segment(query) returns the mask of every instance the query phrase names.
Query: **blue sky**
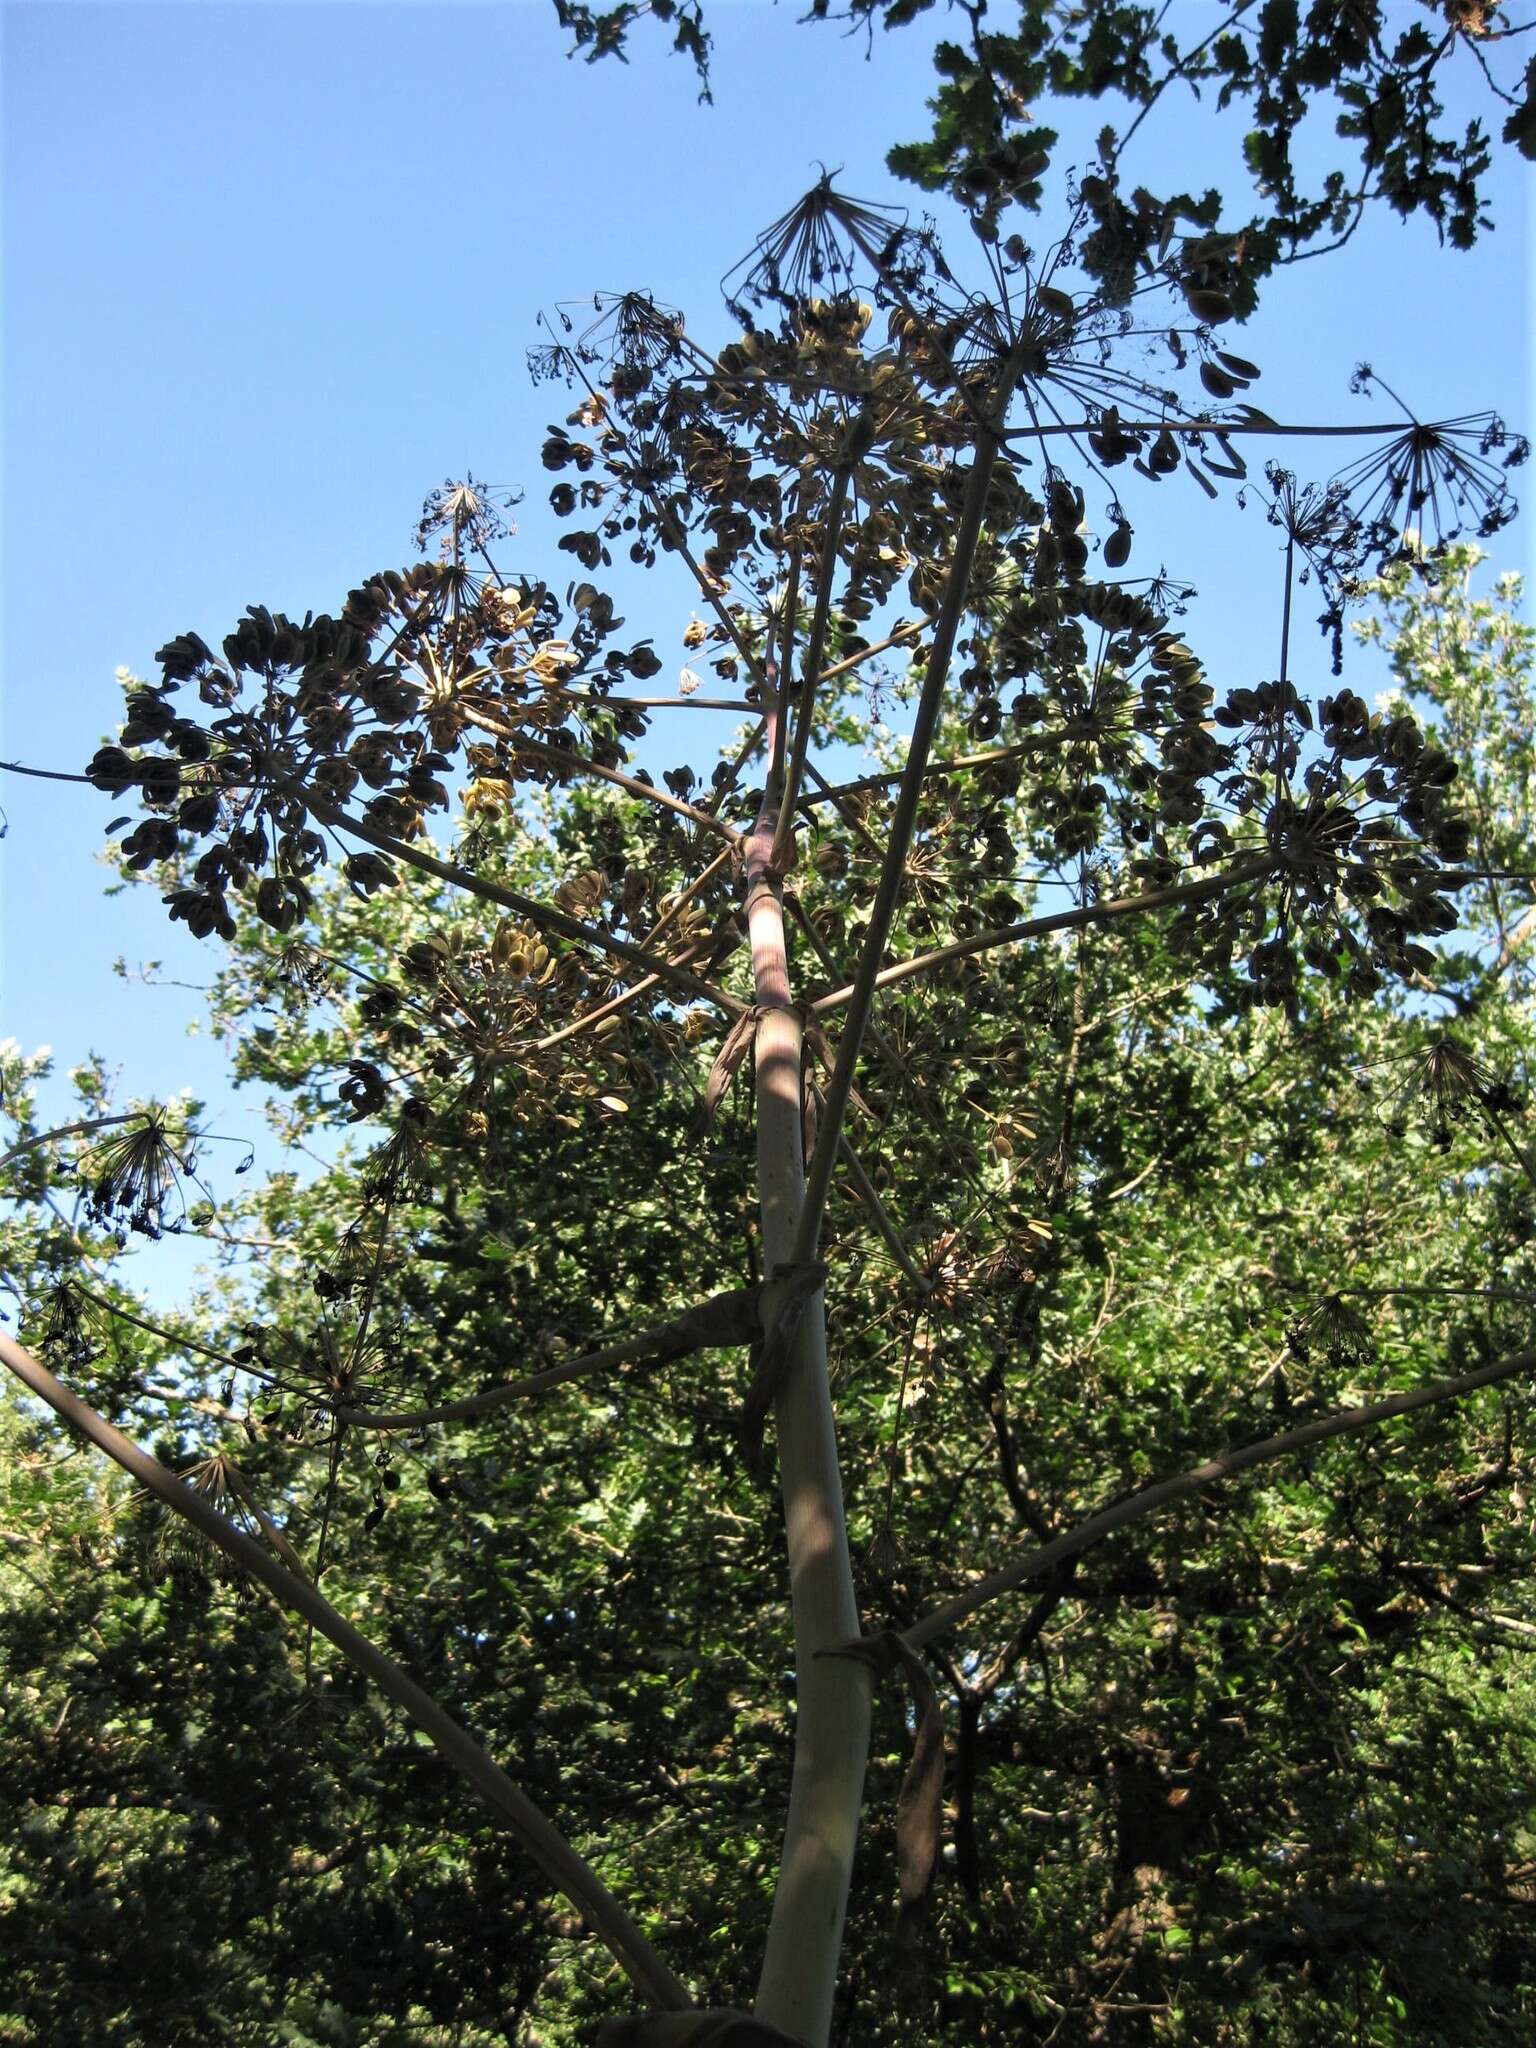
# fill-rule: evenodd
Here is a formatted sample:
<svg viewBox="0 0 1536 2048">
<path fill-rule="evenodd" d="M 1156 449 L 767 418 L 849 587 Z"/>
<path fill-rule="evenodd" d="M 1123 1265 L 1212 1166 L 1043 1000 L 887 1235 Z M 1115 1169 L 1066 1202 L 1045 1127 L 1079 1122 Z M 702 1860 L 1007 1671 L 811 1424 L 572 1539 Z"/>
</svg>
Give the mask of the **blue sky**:
<svg viewBox="0 0 1536 2048">
<path fill-rule="evenodd" d="M 692 72 L 643 34 L 629 67 L 570 62 L 547 4 L 95 5 L 39 0 L 4 7 L 4 757 L 73 770 L 116 724 L 118 663 L 148 673 L 156 646 L 188 627 L 217 643 L 248 603 L 329 610 L 366 573 L 403 562 L 424 493 L 464 469 L 525 492 L 514 562 L 563 581 L 537 449 L 565 394 L 531 387 L 523 364 L 539 309 L 637 285 L 686 310 L 701 334 L 725 336 L 717 280 L 826 163 L 860 196 L 913 203 L 882 168 L 888 144 L 923 133 L 929 30 L 859 40 L 796 25 L 796 1 L 715 0 L 715 106 L 699 106 Z M 1373 219 L 1347 258 L 1304 264 L 1278 281 L 1234 345 L 1266 367 L 1254 397 L 1279 419 L 1347 420 L 1373 411 L 1347 391 L 1352 364 L 1369 358 L 1423 415 L 1495 409 L 1530 430 L 1530 186 L 1512 162 L 1501 175 L 1499 232 L 1466 257 L 1438 251 L 1428 225 Z M 168 925 L 153 891 L 106 902 L 97 851 L 110 809 L 92 790 L 2 777 L 3 1035 L 53 1046 L 63 1066 L 100 1050 L 137 1093 L 195 1086 L 224 1128 L 240 1127 L 216 1047 L 184 1037 L 197 995 L 116 981 L 112 958 L 158 959 L 172 979 L 206 980 L 213 957 Z M 1171 572 L 1211 586 L 1189 629 L 1220 679 L 1250 681 L 1272 670 L 1277 579 L 1272 536 L 1253 513 L 1235 528 L 1185 485 L 1163 489 L 1158 549 Z M 1210 124 L 1170 100 L 1140 138 L 1159 175 L 1209 172 Z M 659 576 L 620 606 L 671 662 L 693 605 L 685 585 Z M 1493 567 L 1525 567 L 1529 519 L 1494 543 Z M 1327 653 L 1308 637 L 1303 651 L 1324 683 Z"/>
</svg>

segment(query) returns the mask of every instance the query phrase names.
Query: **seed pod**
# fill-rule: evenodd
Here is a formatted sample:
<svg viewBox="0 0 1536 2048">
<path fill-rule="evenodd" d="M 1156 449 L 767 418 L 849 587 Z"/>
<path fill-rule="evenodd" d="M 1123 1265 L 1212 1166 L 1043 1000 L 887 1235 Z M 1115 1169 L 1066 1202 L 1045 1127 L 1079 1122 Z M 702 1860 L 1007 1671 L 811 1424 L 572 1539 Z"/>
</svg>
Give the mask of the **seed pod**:
<svg viewBox="0 0 1536 2048">
<path fill-rule="evenodd" d="M 1050 484 L 1050 515 L 1052 524 L 1060 534 L 1071 534 L 1081 522 L 1083 507 L 1082 494 L 1063 477 L 1052 477 Z"/>
<path fill-rule="evenodd" d="M 1257 379 L 1261 373 L 1257 365 L 1240 356 L 1224 351 L 1217 351 L 1217 360 L 1233 377 L 1245 383 Z"/>
<path fill-rule="evenodd" d="M 145 803 L 158 806 L 168 806 L 176 801 L 181 787 L 181 771 L 176 763 L 163 757 L 152 757 L 135 764 Z"/>
<path fill-rule="evenodd" d="M 1235 315 L 1235 309 L 1230 299 L 1222 292 L 1201 288 L 1190 288 L 1185 291 L 1186 302 L 1190 310 L 1200 322 L 1207 324 L 1218 324 L 1231 320 Z"/>
<path fill-rule="evenodd" d="M 1168 429 L 1164 428 L 1160 433 L 1149 454 L 1148 460 L 1151 471 L 1159 475 L 1170 473 L 1178 468 L 1180 459 L 1180 448 Z"/>
<path fill-rule="evenodd" d="M 1200 379 L 1206 390 L 1217 399 L 1227 399 L 1233 396 L 1237 387 L 1233 379 L 1214 363 L 1207 361 L 1200 365 Z"/>
<path fill-rule="evenodd" d="M 1130 550 L 1132 530 L 1128 524 L 1122 522 L 1115 527 L 1104 543 L 1102 553 L 1104 564 L 1111 568 L 1118 569 L 1126 563 Z"/>
<path fill-rule="evenodd" d="M 1062 568 L 1067 576 L 1075 578 L 1085 571 L 1088 559 L 1088 543 L 1081 534 L 1073 532 L 1060 536 L 1059 545 Z"/>
<path fill-rule="evenodd" d="M 995 697 L 988 696 L 980 699 L 967 722 L 967 730 L 973 739 L 984 740 L 994 737 L 1001 728 L 1001 707 Z"/>
<path fill-rule="evenodd" d="M 268 876 L 259 883 L 256 893 L 256 911 L 261 920 L 282 933 L 289 931 L 297 921 L 299 906 L 290 892 L 278 878 Z"/>
</svg>

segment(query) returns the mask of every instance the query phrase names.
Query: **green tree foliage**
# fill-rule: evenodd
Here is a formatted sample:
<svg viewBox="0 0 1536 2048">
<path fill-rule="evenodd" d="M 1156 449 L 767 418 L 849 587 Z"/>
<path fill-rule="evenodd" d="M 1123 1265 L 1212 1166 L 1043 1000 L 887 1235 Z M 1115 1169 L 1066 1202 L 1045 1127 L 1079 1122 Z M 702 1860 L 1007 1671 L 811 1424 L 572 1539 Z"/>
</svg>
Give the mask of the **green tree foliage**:
<svg viewBox="0 0 1536 2048">
<path fill-rule="evenodd" d="M 1453 247 L 1468 248 L 1487 224 L 1487 183 L 1499 140 L 1536 156 L 1536 59 L 1512 68 L 1504 60 L 1531 26 L 1498 0 L 1419 0 L 1403 7 L 1363 0 L 1344 6 L 1286 0 L 1225 0 L 1203 9 L 1153 8 L 1105 0 L 1023 0 L 1015 7 L 958 2 L 940 16 L 953 33 L 936 42 L 932 133 L 892 148 L 889 168 L 925 190 L 945 190 L 969 210 L 982 234 L 994 237 L 1011 207 L 1040 211 L 1058 131 L 1039 119 L 1040 109 L 1087 99 L 1116 109 L 1098 138 L 1098 163 L 1082 185 L 1093 219 L 1082 250 L 1083 267 L 1104 286 L 1128 288 L 1175 218 L 1210 229 L 1224 215 L 1243 246 L 1221 281 L 1247 311 L 1255 288 L 1274 268 L 1347 241 L 1367 205 L 1384 202 L 1405 219 L 1422 214 Z M 1123 165 L 1146 116 L 1165 98 L 1234 112 L 1235 174 L 1251 182 L 1258 205 L 1246 220 L 1234 216 L 1232 195 L 1151 190 L 1122 178 Z M 707 97 L 710 37 L 698 0 L 621 0 L 609 9 L 555 0 L 556 15 L 589 60 L 623 53 L 628 34 L 647 16 L 671 26 L 673 47 L 696 62 Z M 813 0 L 806 19 L 864 33 L 900 29 L 938 13 L 933 0 Z M 1473 82 L 1485 112 L 1461 123 L 1447 112 L 1447 81 L 1453 72 Z"/>
<path fill-rule="evenodd" d="M 214 1020 L 303 1166 L 214 1204 L 200 1105 L 116 1104 L 99 1066 L 78 1070 L 79 1122 L 49 1134 L 34 1119 L 35 1063 L 7 1052 L 5 1273 L 28 1341 L 0 1347 L 29 1390 L 135 1476 L 135 1492 L 26 1401 L 6 1408 L 4 1773 L 5 2040 L 407 2043 L 1057 2041 L 1499 2042 L 1531 2029 L 1531 1350 L 1532 642 L 1511 583 L 1477 596 L 1474 546 L 1506 523 L 1519 442 L 1496 419 L 1394 420 L 1332 480 L 1249 472 L 1257 369 L 1219 336 L 1271 259 L 1169 201 L 1119 268 L 1086 178 L 1044 259 L 1004 228 L 1044 167 L 970 196 L 985 288 L 965 289 L 934 236 L 821 180 L 727 282 L 744 335 L 717 349 L 638 293 L 535 355 L 572 407 L 542 449 L 572 576 L 507 575 L 499 504 L 470 478 L 427 501 L 419 559 L 299 622 L 254 607 L 218 647 L 181 633 L 87 777 L 119 801 L 118 858 L 219 954 Z M 1135 517 L 1186 487 L 1244 489 L 1275 524 L 1281 600 L 1272 667 L 1216 695 L 1184 622 L 1193 592 L 1130 568 Z M 1025 11 L 1054 90 L 1123 85 L 1131 9 Z M 130 1234 L 205 1232 L 219 1262 L 180 1320 L 145 1311 L 117 1262 Z M 1291 646 L 1304 581 L 1343 660 L 1347 608 L 1369 598 L 1397 688 L 1376 708 Z M 668 612 L 620 616 L 658 568 L 684 579 L 688 672 L 676 697 L 651 698 Z M 659 709 L 743 722 L 655 774 Z M 1267 231 L 1300 247 L 1296 195 L 1272 174 Z M 1261 104 L 1294 60 L 1260 13 Z M 1458 239 L 1431 151 L 1421 205 Z M 1145 1488 L 1208 1466 L 1154 1514 Z M 901 744 L 874 717 L 894 697 L 912 710 Z"/>
<path fill-rule="evenodd" d="M 1530 1970 L 1521 1899 L 1531 1855 L 1525 1398 L 1506 1391 L 1203 1499 L 1063 1572 L 946 1656 L 948 1845 L 909 2017 L 885 2023 L 892 1808 L 908 1745 L 895 1698 L 878 1725 L 846 1998 L 852 2039 L 920 2021 L 935 2041 L 1066 2022 L 1203 2039 L 1234 2023 L 1296 2041 L 1335 2038 L 1363 2012 L 1382 2039 L 1500 2037 Z M 905 1042 L 945 1033 L 956 1096 L 941 1123 L 874 1102 L 873 1174 L 910 1233 L 926 1296 L 897 1273 L 851 1186 L 834 1212 L 827 1254 L 850 1276 L 837 1386 L 866 1606 L 901 1621 L 1026 1542 L 1183 1463 L 1437 1366 L 1472 1367 L 1529 1328 L 1531 1194 L 1473 1092 L 1437 1089 L 1434 1051 L 1454 1042 L 1488 1075 L 1524 1075 L 1532 968 L 1504 880 L 1489 875 L 1439 966 L 1441 996 L 1362 1004 L 1310 986 L 1299 1019 L 1192 1000 L 1155 923 L 922 990 Z M 569 1917 L 549 1908 L 487 1824 L 445 1825 L 440 1777 L 340 1671 L 304 1677 L 303 1639 L 188 1559 L 167 1571 L 143 1512 L 43 1475 L 58 1456 L 33 1424 L 11 1501 L 8 1670 L 39 1674 L 8 1706 L 8 1783 L 22 1813 L 9 1882 L 32 1956 L 16 2017 L 45 2031 L 92 1944 L 98 2040 L 125 2026 L 188 2039 L 229 2001 L 228 2037 L 296 2012 L 294 2038 L 388 2040 L 392 2016 L 515 2030 L 535 1998 L 545 2039 L 602 1996 Z M 775 1849 L 767 1791 L 788 1769 L 774 1524 L 731 1451 L 731 1404 L 707 1355 L 455 1426 L 353 1445 L 341 1470 L 328 1583 L 564 1818 L 586 1853 L 607 1849 L 662 1911 L 682 1967 L 710 1998 L 730 1996 L 761 1934 Z M 387 1399 L 448 1397 L 752 1271 L 737 1100 L 702 1141 L 667 1093 L 624 1116 L 574 1103 L 515 1131 L 515 1164 L 422 1191 L 382 1286 Z M 313 1180 L 260 1187 L 224 1224 L 277 1247 L 255 1302 L 198 1318 L 202 1338 L 238 1350 L 255 1320 L 268 1367 L 297 1384 L 257 1392 L 233 1455 L 311 1554 L 325 1516 L 326 1419 L 307 1391 L 370 1174 L 367 1153 Z M 251 922 L 218 991 L 220 1022 L 243 1029 L 239 1069 L 314 1114 L 346 1073 L 378 990 L 320 969 L 322 952 L 369 972 L 453 934 L 451 900 L 329 891 L 306 976 Z M 1470 598 L 1461 558 L 1428 596 L 1399 568 L 1379 593 L 1398 672 L 1469 760 L 1495 868 L 1530 869 L 1531 636 L 1503 604 Z M 85 1305 L 86 1327 L 53 1340 L 98 1399 L 143 1414 L 141 1385 L 175 1379 L 162 1346 Z M 223 1443 L 220 1362 L 151 1412 L 179 1466 Z M 575 861 L 640 813 L 582 791 L 560 806 L 560 851 Z M 499 823 L 504 870 L 536 874 L 549 849 Z M 155 1874 L 168 1854 L 202 1875 L 167 1904 Z M 945 1143 L 964 1151 L 953 1199 L 934 1201 Z M 613 1188 L 582 1184 L 596 1119 Z M 946 876 L 929 897 L 945 931 L 959 890 Z M 1019 1229 L 1011 1188 L 1048 1213 Z M 188 1983 L 188 1954 L 223 1959 Z"/>
</svg>

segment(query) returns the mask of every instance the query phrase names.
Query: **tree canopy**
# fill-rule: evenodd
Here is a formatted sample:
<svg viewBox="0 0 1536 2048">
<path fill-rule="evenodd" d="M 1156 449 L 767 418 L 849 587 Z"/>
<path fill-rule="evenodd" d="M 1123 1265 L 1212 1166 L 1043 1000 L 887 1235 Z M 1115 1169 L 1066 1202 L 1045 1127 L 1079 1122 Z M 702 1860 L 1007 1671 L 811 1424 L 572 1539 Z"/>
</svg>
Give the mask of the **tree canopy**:
<svg viewBox="0 0 1536 2048">
<path fill-rule="evenodd" d="M 1364 366 L 1384 416 L 1316 479 L 1300 455 L 1338 445 L 1253 403 L 1261 369 L 1228 343 L 1275 268 L 1343 241 L 1370 203 L 1426 215 L 1454 255 L 1483 225 L 1492 139 L 1444 132 L 1443 67 L 1472 51 L 1530 154 L 1529 93 L 1498 69 L 1516 29 L 1499 8 L 1300 10 L 1266 0 L 1188 45 L 1141 8 L 1033 6 L 939 46 L 934 131 L 891 166 L 961 204 L 964 246 L 823 176 L 726 275 L 729 341 L 636 291 L 550 323 L 530 367 L 560 398 L 541 455 L 569 564 L 507 572 L 505 499 L 468 476 L 427 498 L 415 558 L 299 620 L 255 606 L 218 642 L 178 632 L 83 777 L 125 809 L 109 829 L 121 873 L 217 950 L 211 1012 L 238 1079 L 264 1089 L 295 1166 L 214 1202 L 202 1105 L 119 1100 L 100 1060 L 74 1070 L 79 1117 L 48 1131 L 34 1110 L 40 1060 L 4 1050 L 5 1283 L 22 1308 L 5 1432 L 3 1779 L 14 1818 L 0 1861 L 8 1955 L 0 2041 L 390 2043 L 1486 2042 L 1532 2027 L 1531 1410 L 1536 1165 L 1525 1121 L 1533 1026 L 1536 674 L 1517 579 L 1480 576 L 1526 444 L 1492 414 L 1419 420 Z M 1207 675 L 1195 589 L 1142 561 L 1188 490 L 1268 517 L 1278 544 L 1246 677 Z M 1245 109 L 1252 204 L 1131 183 L 1139 111 L 1174 89 Z M 137 1296 L 119 1262 L 130 1235 L 204 1234 L 216 1268 L 177 1315 Z M 1062 167 L 1037 108 L 1079 96 L 1125 105 L 1090 167 Z M 642 11 L 559 5 L 577 49 L 618 55 Z M 651 587 L 687 593 L 681 686 L 654 696 L 666 611 Z M 1353 170 L 1318 169 L 1302 114 L 1332 93 Z M 650 0 L 685 52 L 708 64 L 703 15 Z M 872 34 L 924 10 L 854 7 Z"/>
</svg>

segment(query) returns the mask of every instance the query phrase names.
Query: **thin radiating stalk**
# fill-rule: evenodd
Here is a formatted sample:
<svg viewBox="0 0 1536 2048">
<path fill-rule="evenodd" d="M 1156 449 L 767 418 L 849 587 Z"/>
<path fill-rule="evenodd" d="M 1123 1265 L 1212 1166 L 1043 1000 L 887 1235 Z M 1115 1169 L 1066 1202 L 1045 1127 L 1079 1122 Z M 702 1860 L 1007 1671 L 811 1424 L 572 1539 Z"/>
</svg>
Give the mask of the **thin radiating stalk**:
<svg viewBox="0 0 1536 2048">
<path fill-rule="evenodd" d="M 369 822 L 307 791 L 299 793 L 307 809 L 320 821 L 360 839 L 385 854 L 475 896 L 512 911 L 542 930 L 551 931 L 584 947 L 602 951 L 737 1017 L 747 1005 L 686 970 L 619 939 L 599 926 L 587 924 L 543 902 L 484 879 L 460 865 L 442 860 L 377 828 Z"/>
<path fill-rule="evenodd" d="M 1003 364 L 974 447 L 971 473 L 909 746 L 908 759 L 891 820 L 885 859 L 852 991 L 834 1070 L 827 1086 L 824 1121 L 808 1174 L 792 1263 L 813 1262 L 855 1069 L 870 1014 L 881 962 L 899 897 L 933 738 L 938 722 L 953 650 L 968 599 L 971 570 L 984 522 L 990 480 L 1000 447 L 1008 402 L 1023 364 L 1023 348 L 1015 348 Z"/>
<path fill-rule="evenodd" d="M 780 800 L 771 859 L 775 868 L 782 870 L 793 838 L 795 809 L 806 766 L 813 722 L 816 685 L 826 640 L 839 539 L 851 473 L 847 466 L 839 470 L 825 515 L 826 525 L 812 624 L 804 661 L 804 680 L 800 691 L 796 725 Z M 785 673 L 786 709 L 787 714 L 791 672 L 786 662 Z"/>
</svg>

